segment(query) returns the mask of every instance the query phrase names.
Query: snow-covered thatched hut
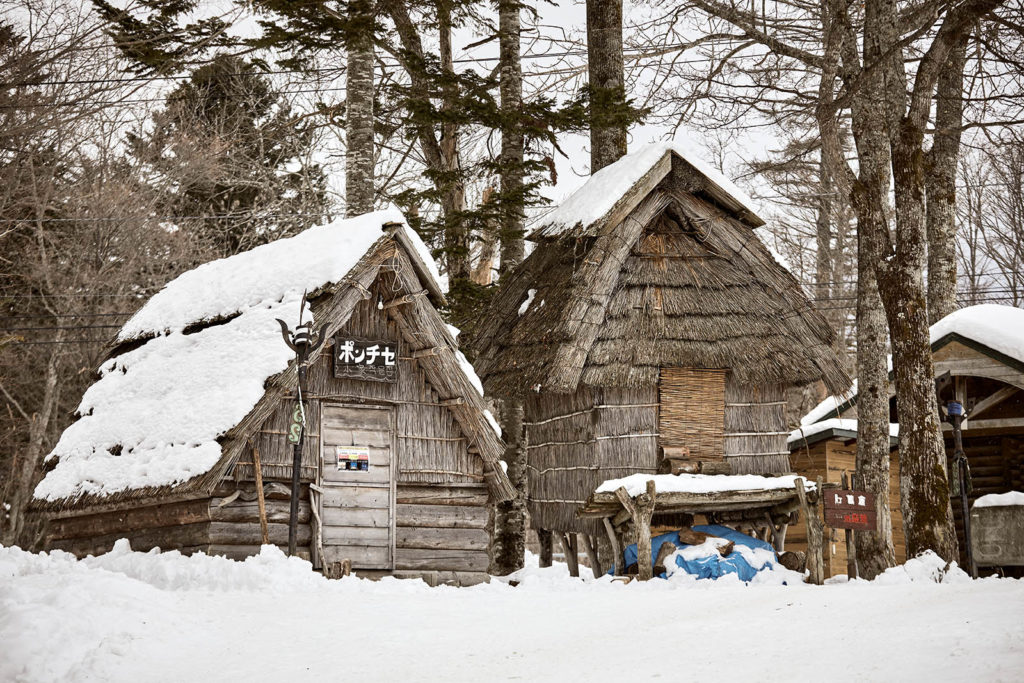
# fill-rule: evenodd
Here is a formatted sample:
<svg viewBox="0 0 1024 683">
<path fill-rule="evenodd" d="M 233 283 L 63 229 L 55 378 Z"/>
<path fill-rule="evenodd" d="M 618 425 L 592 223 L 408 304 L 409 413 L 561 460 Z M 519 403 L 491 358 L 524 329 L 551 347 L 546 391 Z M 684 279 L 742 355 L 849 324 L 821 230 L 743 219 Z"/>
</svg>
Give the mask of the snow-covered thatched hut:
<svg viewBox="0 0 1024 683">
<path fill-rule="evenodd" d="M 433 260 L 399 213 L 389 210 L 331 223 L 186 272 L 153 297 L 120 330 L 97 381 L 83 396 L 78 420 L 66 430 L 47 460 L 50 469 L 35 491 L 34 507 L 49 516 L 48 546 L 81 554 L 107 552 L 118 538 L 127 537 L 136 549 L 160 548 L 243 556 L 258 553 L 265 521 L 270 543 L 286 543 L 293 446 L 287 441 L 296 408 L 297 374 L 294 359 L 275 318 L 295 325 L 304 291 L 310 301 L 314 326 L 328 341 L 310 358 L 304 407 L 306 428 L 301 474 L 299 549 L 318 566 L 349 559 L 356 570 L 462 582 L 481 581 L 488 566 L 487 504 L 508 499 L 514 492 L 499 462 L 504 446 L 483 401 L 481 386 L 434 306 L 444 302 Z M 265 507 L 257 499 L 257 483 L 264 489 Z"/>
<path fill-rule="evenodd" d="M 966 418 L 962 424 L 963 445 L 972 476 L 973 490 L 969 495 L 971 503 L 983 496 L 1024 490 L 1024 310 L 1007 305 L 983 304 L 958 310 L 931 326 L 930 337 L 940 406 L 954 400 L 965 406 Z M 857 385 L 849 391 L 828 397 L 801 419 L 801 426 L 792 432 L 788 440 L 794 470 L 812 480 L 819 476 L 838 484 L 842 472 L 855 473 L 857 430 Z M 899 428 L 894 390 L 890 382 L 890 432 L 891 444 L 889 501 L 896 558 L 901 563 L 906 557 L 900 500 L 898 438 Z M 826 549 L 824 561 L 826 576 L 846 572 L 847 562 L 845 545 L 840 543 Z M 799 550 L 806 539 L 802 522 L 789 530 L 787 544 Z M 965 551 L 962 512 L 957 503 L 952 506 L 962 556 Z M 952 457 L 954 451 L 951 425 L 943 423 L 947 454 Z"/>
<path fill-rule="evenodd" d="M 744 193 L 677 143 L 647 146 L 600 170 L 580 189 L 549 214 L 530 237 L 537 248 L 502 284 L 475 332 L 476 366 L 489 393 L 524 397 L 530 513 L 535 528 L 599 533 L 593 521 L 578 519 L 577 510 L 601 482 L 635 473 L 655 473 L 664 455 L 686 461 L 725 461 L 733 474 L 788 472 L 785 388 L 821 380 L 833 390 L 844 390 L 850 383 L 832 349 L 833 331 L 807 300 L 795 278 L 776 260 L 754 231 L 764 223 Z"/>
</svg>

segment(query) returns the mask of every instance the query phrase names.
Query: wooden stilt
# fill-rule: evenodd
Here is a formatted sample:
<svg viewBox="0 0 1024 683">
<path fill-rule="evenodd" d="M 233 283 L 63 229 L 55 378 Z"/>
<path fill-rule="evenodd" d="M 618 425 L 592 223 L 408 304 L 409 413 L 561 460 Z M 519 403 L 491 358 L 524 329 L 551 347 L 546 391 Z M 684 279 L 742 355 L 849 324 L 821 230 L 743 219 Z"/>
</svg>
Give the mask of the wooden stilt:
<svg viewBox="0 0 1024 683">
<path fill-rule="evenodd" d="M 537 532 L 540 549 L 539 564 L 540 568 L 548 568 L 552 566 L 553 544 L 553 536 L 551 530 L 542 529 L 538 529 Z"/>
<path fill-rule="evenodd" d="M 571 534 L 563 532 L 558 532 L 559 541 L 562 547 L 564 556 L 569 570 L 570 576 L 579 577 L 578 555 L 570 539 Z"/>
<path fill-rule="evenodd" d="M 613 555 L 614 576 L 625 576 L 625 566 L 623 554 L 623 548 L 618 536 L 609 518 L 605 517 L 602 521 L 611 546 Z"/>
<path fill-rule="evenodd" d="M 653 562 L 651 544 L 651 532 L 650 523 L 653 515 L 655 503 L 655 484 L 653 480 L 648 480 L 646 484 L 646 492 L 637 496 L 636 499 L 631 498 L 625 488 L 621 487 L 616 490 L 616 495 L 623 506 L 629 512 L 635 526 L 637 535 L 638 571 L 638 578 L 645 581 L 653 578 Z"/>
<path fill-rule="evenodd" d="M 824 482 L 819 477 L 817 491 L 809 493 L 805 492 L 803 479 L 798 477 L 795 481 L 795 487 L 804 514 L 807 531 L 807 549 L 806 564 L 809 574 L 808 581 L 816 585 L 822 585 L 824 580 L 823 559 L 823 522 L 818 514 L 817 503 Z"/>
<path fill-rule="evenodd" d="M 597 550 L 596 541 L 590 534 L 579 534 L 582 540 L 585 551 L 595 578 L 600 576 L 604 573 Z"/>
</svg>

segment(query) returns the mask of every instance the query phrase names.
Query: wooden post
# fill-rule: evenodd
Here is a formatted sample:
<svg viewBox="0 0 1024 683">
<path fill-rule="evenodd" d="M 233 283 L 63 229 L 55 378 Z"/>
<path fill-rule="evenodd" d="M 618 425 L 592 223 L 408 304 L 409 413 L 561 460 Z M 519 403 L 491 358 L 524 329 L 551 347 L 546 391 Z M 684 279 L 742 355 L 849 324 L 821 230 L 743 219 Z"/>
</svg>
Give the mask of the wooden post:
<svg viewBox="0 0 1024 683">
<path fill-rule="evenodd" d="M 259 451 L 252 439 L 248 440 L 253 453 L 254 468 L 259 518 L 261 530 L 262 544 L 265 545 L 269 544 L 269 533 L 264 494 L 261 461 Z"/>
<path fill-rule="evenodd" d="M 591 535 L 582 533 L 578 535 L 582 538 L 585 551 L 595 578 L 601 576 L 604 572 L 596 548 L 596 540 Z"/>
<path fill-rule="evenodd" d="M 637 532 L 638 578 L 643 581 L 650 580 L 653 576 L 653 562 L 651 544 L 651 531 L 650 524 L 655 505 L 655 484 L 653 480 L 648 480 L 646 484 L 646 492 L 637 496 L 635 500 L 631 498 L 625 488 L 621 487 L 616 490 L 616 495 L 623 506 L 630 514 Z"/>
<path fill-rule="evenodd" d="M 858 578 L 858 571 L 854 535 L 854 531 L 850 529 L 845 529 L 845 538 L 847 557 L 847 574 L 849 579 L 854 579 Z M 841 482 L 843 490 L 848 490 L 848 480 L 847 473 L 844 471 L 841 478 Z"/>
<path fill-rule="evenodd" d="M 539 561 L 540 568 L 547 568 L 552 566 L 553 542 L 553 535 L 550 530 L 542 529 L 537 529 L 537 533 L 540 550 Z"/>
<path fill-rule="evenodd" d="M 614 576 L 625 576 L 625 568 L 622 544 L 619 542 L 619 538 L 609 518 L 605 517 L 602 521 L 609 539 L 611 547 L 613 551 Z"/>
<path fill-rule="evenodd" d="M 577 552 L 570 540 L 570 534 L 563 532 L 558 532 L 559 541 L 562 547 L 564 556 L 569 570 L 570 576 L 579 577 L 579 569 Z"/>
<path fill-rule="evenodd" d="M 808 580 L 815 585 L 822 585 L 824 580 L 823 559 L 823 522 L 817 513 L 817 507 L 816 503 L 820 496 L 823 484 L 821 478 L 818 479 L 818 495 L 813 500 L 814 504 L 812 506 L 811 497 L 805 492 L 803 479 L 798 476 L 795 480 L 795 488 L 803 510 L 807 532 L 807 549 L 806 564 L 809 574 Z"/>
</svg>

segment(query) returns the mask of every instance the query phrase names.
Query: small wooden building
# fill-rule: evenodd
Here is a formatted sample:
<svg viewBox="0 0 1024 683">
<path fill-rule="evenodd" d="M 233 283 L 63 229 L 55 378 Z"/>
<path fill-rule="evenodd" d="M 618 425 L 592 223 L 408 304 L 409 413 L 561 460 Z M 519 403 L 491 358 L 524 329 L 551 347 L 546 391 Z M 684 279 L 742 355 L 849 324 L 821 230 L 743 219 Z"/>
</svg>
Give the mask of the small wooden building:
<svg viewBox="0 0 1024 683">
<path fill-rule="evenodd" d="M 34 506 L 49 517 L 47 546 L 85 555 L 105 552 L 123 536 L 139 551 L 156 547 L 240 558 L 258 553 L 262 541 L 281 545 L 287 542 L 293 448 L 288 436 L 303 419 L 306 426 L 301 473 L 299 546 L 315 566 L 349 559 L 357 574 L 411 576 L 464 584 L 485 580 L 489 559 L 488 504 L 514 495 L 499 459 L 504 449 L 496 424 L 484 407 L 480 384 L 435 307 L 445 302 L 431 257 L 397 211 L 341 220 L 184 273 L 151 299 L 120 331 L 96 382 L 84 395 L 78 421 L 67 429 L 48 460 L 50 470 L 36 490 Z M 308 298 L 315 328 L 327 340 L 309 360 L 306 392 L 299 410 L 296 366 L 275 319 L 296 325 L 304 292 Z"/>
<path fill-rule="evenodd" d="M 754 229 L 764 224 L 738 189 L 676 143 L 645 147 L 602 169 L 555 210 L 530 237 L 537 247 L 501 285 L 475 333 L 476 365 L 490 394 L 523 397 L 530 511 L 534 528 L 604 535 L 598 520 L 577 518 L 578 509 L 601 482 L 635 473 L 655 473 L 664 454 L 694 461 L 726 461 L 734 473 L 777 473 L 789 471 L 785 390 L 790 386 L 822 380 L 834 390 L 846 389 L 849 381 L 832 350 L 833 333 L 824 319 L 811 306 L 797 282 L 760 240 Z"/>
<path fill-rule="evenodd" d="M 955 399 L 965 406 L 967 418 L 962 425 L 963 444 L 972 475 L 973 490 L 968 499 L 972 502 L 982 495 L 1024 490 L 1024 310 L 1008 306 L 987 304 L 960 309 L 931 327 L 931 343 L 941 406 Z M 844 473 L 854 475 L 857 432 L 857 393 L 853 391 L 826 399 L 803 419 L 801 428 L 795 429 L 788 440 L 793 470 L 810 478 L 823 475 L 826 481 L 838 483 Z M 898 562 L 906 559 L 900 500 L 898 438 L 898 416 L 894 394 L 890 396 L 890 409 L 892 454 L 889 499 L 892 514 L 894 543 Z M 826 574 L 847 574 L 846 550 L 842 532 L 833 532 L 834 542 L 825 546 Z M 802 549 L 804 532 L 802 523 L 789 529 L 788 549 Z M 959 501 L 954 501 L 953 510 L 962 557 L 964 549 L 963 522 Z M 947 456 L 953 456 L 952 428 L 943 422 Z"/>
</svg>

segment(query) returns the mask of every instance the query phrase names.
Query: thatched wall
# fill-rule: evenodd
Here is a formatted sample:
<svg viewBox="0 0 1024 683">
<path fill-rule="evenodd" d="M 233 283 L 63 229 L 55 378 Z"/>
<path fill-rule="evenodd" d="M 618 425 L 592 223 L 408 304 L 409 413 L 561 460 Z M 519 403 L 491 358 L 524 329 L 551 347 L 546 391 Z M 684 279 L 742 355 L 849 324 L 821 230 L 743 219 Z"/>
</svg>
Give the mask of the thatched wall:
<svg viewBox="0 0 1024 683">
<path fill-rule="evenodd" d="M 727 375 L 725 386 L 724 436 L 724 454 L 731 464 L 733 473 L 744 474 L 765 474 L 791 472 L 787 442 L 788 433 L 786 415 L 785 387 L 781 385 L 751 385 L 740 382 L 734 373 Z"/>
<path fill-rule="evenodd" d="M 535 394 L 525 399 L 525 426 L 528 467 L 529 507 L 533 525 L 539 528 L 598 533 L 598 525 L 592 520 L 577 520 L 576 511 L 593 490 L 603 481 L 640 472 L 655 473 L 657 464 L 657 394 L 655 389 L 614 389 L 596 390 L 584 389 L 572 394 Z"/>
</svg>

